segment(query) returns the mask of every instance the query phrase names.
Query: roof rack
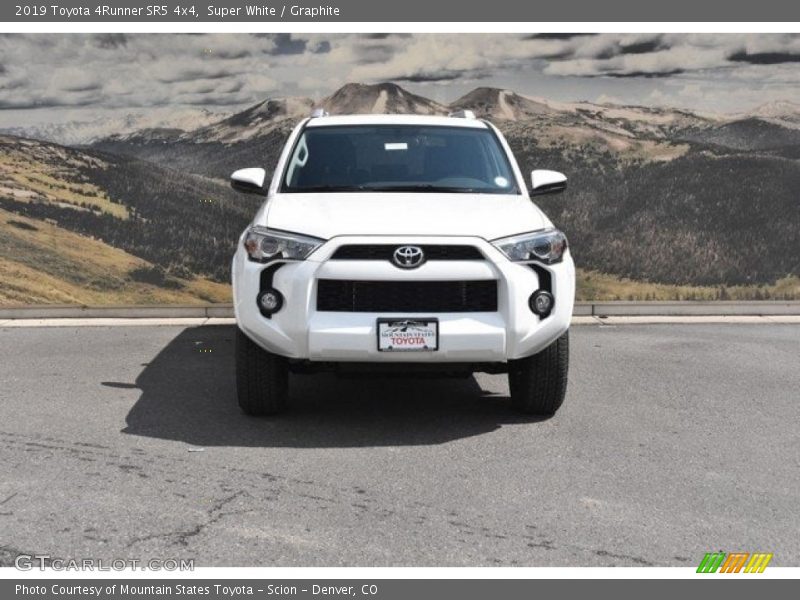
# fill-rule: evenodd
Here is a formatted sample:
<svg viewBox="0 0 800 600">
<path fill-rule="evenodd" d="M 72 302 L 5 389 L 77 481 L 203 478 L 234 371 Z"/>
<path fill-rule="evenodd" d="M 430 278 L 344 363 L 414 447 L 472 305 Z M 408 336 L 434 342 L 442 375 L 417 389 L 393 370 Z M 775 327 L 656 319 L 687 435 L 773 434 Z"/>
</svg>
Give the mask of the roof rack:
<svg viewBox="0 0 800 600">
<path fill-rule="evenodd" d="M 477 118 L 474 112 L 470 110 L 460 110 L 448 114 L 448 117 L 454 118 L 475 119 Z"/>
<path fill-rule="evenodd" d="M 310 117 L 313 118 L 327 117 L 330 114 L 323 108 L 316 108 L 311 112 Z"/>
</svg>

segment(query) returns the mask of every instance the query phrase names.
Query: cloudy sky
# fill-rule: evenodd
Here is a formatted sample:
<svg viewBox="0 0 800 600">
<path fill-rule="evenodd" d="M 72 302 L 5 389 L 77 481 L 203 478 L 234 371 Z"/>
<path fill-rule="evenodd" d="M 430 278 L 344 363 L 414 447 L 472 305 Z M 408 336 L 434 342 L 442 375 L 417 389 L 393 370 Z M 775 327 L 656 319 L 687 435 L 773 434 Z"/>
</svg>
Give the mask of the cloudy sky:
<svg viewBox="0 0 800 600">
<path fill-rule="evenodd" d="M 800 34 L 787 34 L 373 34 L 1 34 L 0 39 L 0 127 L 84 119 L 93 115 L 121 114 L 182 106 L 204 107 L 216 111 L 231 111 L 270 96 L 305 95 L 320 98 L 347 82 L 394 81 L 418 93 L 446 103 L 479 85 L 511 88 L 523 94 L 561 100 L 583 100 L 671 106 L 714 112 L 739 112 L 772 100 L 797 100 L 800 96 Z"/>
</svg>

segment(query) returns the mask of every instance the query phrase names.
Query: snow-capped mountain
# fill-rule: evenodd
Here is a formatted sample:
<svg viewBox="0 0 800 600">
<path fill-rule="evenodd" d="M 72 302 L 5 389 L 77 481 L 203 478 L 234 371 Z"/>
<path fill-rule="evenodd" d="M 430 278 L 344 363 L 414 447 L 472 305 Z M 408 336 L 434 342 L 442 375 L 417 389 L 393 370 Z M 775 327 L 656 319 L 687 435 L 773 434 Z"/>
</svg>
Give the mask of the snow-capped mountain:
<svg viewBox="0 0 800 600">
<path fill-rule="evenodd" d="M 742 117 L 750 116 L 760 118 L 776 124 L 788 127 L 800 128 L 800 104 L 785 100 L 767 103 L 757 107 L 748 114 L 742 115 Z"/>
<path fill-rule="evenodd" d="M 0 128 L 0 133 L 52 142 L 68 146 L 80 146 L 90 144 L 98 140 L 114 136 L 121 137 L 148 130 L 168 130 L 174 133 L 190 131 L 217 121 L 225 114 L 198 107 L 185 107 L 181 108 L 156 108 L 120 116 L 96 117 L 91 119 L 62 122 L 44 123 L 26 126 Z"/>
<path fill-rule="evenodd" d="M 473 111 L 477 116 L 491 120 L 518 120 L 556 114 L 559 110 L 543 102 L 516 93 L 510 90 L 487 87 L 479 87 L 450 104 L 450 110 L 468 109 Z"/>
<path fill-rule="evenodd" d="M 430 115 L 445 114 L 450 110 L 446 106 L 434 101 L 412 93 L 393 83 L 384 83 L 372 85 L 353 83 L 348 83 L 329 96 L 320 101 L 319 106 L 323 108 L 332 114 L 409 114 Z"/>
<path fill-rule="evenodd" d="M 180 136 L 180 140 L 197 143 L 220 142 L 228 144 L 246 141 L 261 137 L 267 134 L 274 128 L 276 124 L 288 120 L 297 120 L 309 115 L 315 103 L 312 99 L 303 97 L 285 97 L 265 100 L 234 114 L 201 127 L 191 130 Z"/>
</svg>

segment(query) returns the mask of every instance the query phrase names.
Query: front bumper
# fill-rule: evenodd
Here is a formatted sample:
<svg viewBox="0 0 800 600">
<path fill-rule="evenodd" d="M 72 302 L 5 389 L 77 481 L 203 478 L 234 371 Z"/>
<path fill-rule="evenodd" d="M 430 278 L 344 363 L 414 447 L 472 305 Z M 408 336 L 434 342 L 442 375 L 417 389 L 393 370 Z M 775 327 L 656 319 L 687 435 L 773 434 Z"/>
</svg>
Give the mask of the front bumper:
<svg viewBox="0 0 800 600">
<path fill-rule="evenodd" d="M 329 362 L 401 362 L 483 363 L 504 362 L 534 354 L 550 344 L 568 329 L 573 309 L 575 286 L 574 266 L 568 250 L 561 264 L 544 267 L 550 274 L 550 285 L 556 304 L 550 315 L 543 319 L 533 313 L 527 304 L 531 294 L 544 285 L 536 271 L 528 265 L 511 262 L 491 244 L 480 238 L 466 237 L 388 237 L 341 236 L 328 241 L 304 261 L 286 262 L 272 274 L 272 286 L 285 297 L 285 305 L 270 318 L 263 316 L 255 303 L 261 284 L 261 272 L 270 266 L 250 261 L 240 243 L 233 261 L 233 288 L 235 312 L 238 325 L 246 335 L 268 351 L 290 358 Z M 317 283 L 318 279 L 335 279 L 377 281 L 434 281 L 497 280 L 498 310 L 494 312 L 425 313 L 325 312 L 316 308 Z M 430 261 L 415 269 L 403 270 L 383 260 L 328 260 L 341 245 L 374 243 L 434 245 L 438 244 L 475 246 L 484 256 L 485 260 Z M 424 317 L 439 319 L 439 350 L 419 352 L 379 352 L 377 348 L 377 319 L 384 317 Z"/>
</svg>

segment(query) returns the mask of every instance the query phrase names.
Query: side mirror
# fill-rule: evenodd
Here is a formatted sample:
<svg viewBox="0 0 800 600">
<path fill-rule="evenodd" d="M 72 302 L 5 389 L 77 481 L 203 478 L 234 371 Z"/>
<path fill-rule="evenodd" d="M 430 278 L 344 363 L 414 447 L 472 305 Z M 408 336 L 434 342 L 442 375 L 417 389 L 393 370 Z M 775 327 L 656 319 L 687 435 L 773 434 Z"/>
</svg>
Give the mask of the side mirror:
<svg viewBox="0 0 800 600">
<path fill-rule="evenodd" d="M 246 168 L 235 171 L 230 178 L 230 184 L 233 189 L 243 193 L 266 194 L 267 190 L 265 186 L 267 172 L 262 168 Z"/>
<path fill-rule="evenodd" d="M 550 170 L 535 170 L 531 172 L 532 195 L 538 195 L 563 192 L 567 186 L 567 177 L 563 174 L 559 172 Z"/>
</svg>

